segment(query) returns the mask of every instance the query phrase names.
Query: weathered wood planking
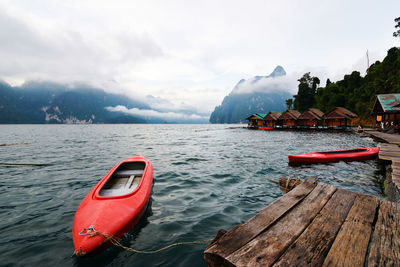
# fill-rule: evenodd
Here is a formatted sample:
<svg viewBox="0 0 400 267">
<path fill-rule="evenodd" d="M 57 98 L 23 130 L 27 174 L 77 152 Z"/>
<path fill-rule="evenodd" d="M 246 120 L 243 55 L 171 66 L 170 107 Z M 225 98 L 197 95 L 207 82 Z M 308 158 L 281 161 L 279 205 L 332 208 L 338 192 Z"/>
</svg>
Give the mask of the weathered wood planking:
<svg viewBox="0 0 400 267">
<path fill-rule="evenodd" d="M 396 135 L 383 133 L 375 131 L 365 131 L 365 133 L 369 135 L 385 142 L 380 144 L 379 159 L 384 160 L 391 161 L 392 167 L 392 172 L 391 179 L 394 185 L 394 190 L 390 189 L 389 188 L 388 193 L 389 198 L 398 201 L 398 197 L 400 194 L 400 175 L 399 171 L 400 167 L 400 135 Z"/>
<path fill-rule="evenodd" d="M 218 262 L 220 261 L 224 262 L 224 257 L 226 257 L 247 243 L 266 229 L 304 198 L 316 187 L 316 183 L 315 179 L 309 179 L 297 187 L 288 194 L 281 197 L 265 208 L 258 214 L 245 223 L 234 228 L 211 245 L 205 252 L 205 258 L 207 262 Z"/>
<path fill-rule="evenodd" d="M 378 200 L 376 197 L 358 194 L 353 205 L 334 242 L 324 262 L 323 266 L 362 266 L 364 265 L 369 242 L 376 210 L 378 204 Z"/>
<path fill-rule="evenodd" d="M 358 194 L 326 184 L 319 184 L 315 187 L 315 181 L 306 181 L 264 209 L 262 215 L 258 214 L 248 221 L 226 233 L 206 249 L 205 258 L 209 266 L 350 266 L 364 266 L 367 262 L 369 266 L 400 266 L 400 204 L 382 200 L 381 205 L 376 197 Z M 285 200 L 291 203 L 285 205 Z"/>
<path fill-rule="evenodd" d="M 307 228 L 301 235 L 286 251 L 274 266 L 321 266 L 339 230 L 355 200 L 356 193 L 349 192 L 342 189 L 338 189 L 330 200 Z"/>
<path fill-rule="evenodd" d="M 388 143 L 392 143 L 395 144 L 400 145 L 400 136 L 398 135 L 389 134 L 376 131 L 364 131 L 364 133 L 366 133 L 376 138 Z"/>
<path fill-rule="evenodd" d="M 393 161 L 394 160 L 400 160 L 400 148 L 398 145 L 394 144 L 381 144 L 380 147 L 379 157 L 380 159 Z"/>
<path fill-rule="evenodd" d="M 293 210 L 288 213 L 273 225 L 269 229 L 269 230 L 262 233 L 239 249 L 230 255 L 226 257 L 227 261 L 236 266 L 267 266 L 273 264 L 293 241 L 299 236 L 323 207 L 337 189 L 334 186 L 325 184 L 318 184 L 312 192 L 301 202 L 293 208 Z"/>
<path fill-rule="evenodd" d="M 378 214 L 378 218 L 375 226 L 375 230 L 372 239 L 372 243 L 368 260 L 368 266 L 400 266 L 400 205 L 397 203 L 385 201 L 381 201 Z"/>
</svg>

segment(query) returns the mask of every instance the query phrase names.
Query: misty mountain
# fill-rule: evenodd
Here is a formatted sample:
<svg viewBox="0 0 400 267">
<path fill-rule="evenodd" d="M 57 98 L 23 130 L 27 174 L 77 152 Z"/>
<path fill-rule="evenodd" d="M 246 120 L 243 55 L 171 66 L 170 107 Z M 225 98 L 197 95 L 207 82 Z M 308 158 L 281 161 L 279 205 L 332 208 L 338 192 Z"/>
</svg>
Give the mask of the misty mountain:
<svg viewBox="0 0 400 267">
<path fill-rule="evenodd" d="M 147 121 L 142 118 L 120 112 L 110 112 L 105 107 L 112 106 L 122 105 L 128 108 L 151 109 L 147 104 L 121 95 L 107 93 L 100 89 L 92 88 L 83 85 L 72 88 L 65 85 L 46 82 L 31 82 L 17 87 L 13 87 L 4 82 L 0 82 L 0 123 L 104 123 L 143 123 Z"/>
<path fill-rule="evenodd" d="M 229 95 L 225 97 L 221 105 L 216 107 L 210 117 L 210 123 L 240 123 L 245 122 L 247 117 L 254 113 L 267 113 L 271 111 L 276 112 L 280 112 L 286 109 L 286 99 L 291 98 L 293 94 L 289 93 L 289 88 L 281 88 L 280 78 L 285 76 L 286 73 L 282 66 L 277 66 L 271 74 L 266 76 L 256 76 L 248 80 L 240 80 Z"/>
</svg>

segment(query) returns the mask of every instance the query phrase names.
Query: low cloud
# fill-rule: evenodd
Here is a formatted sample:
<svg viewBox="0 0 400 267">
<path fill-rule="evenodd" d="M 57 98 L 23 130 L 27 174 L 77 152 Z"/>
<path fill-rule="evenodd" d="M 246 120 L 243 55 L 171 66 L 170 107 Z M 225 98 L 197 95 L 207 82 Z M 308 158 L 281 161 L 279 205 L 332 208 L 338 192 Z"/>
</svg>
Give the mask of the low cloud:
<svg viewBox="0 0 400 267">
<path fill-rule="evenodd" d="M 127 114 L 143 117 L 146 119 L 161 119 L 166 121 L 170 120 L 175 121 L 183 121 L 187 122 L 196 121 L 196 122 L 203 121 L 205 122 L 208 121 L 208 117 L 202 116 L 195 114 L 188 114 L 173 112 L 162 112 L 154 110 L 144 109 L 133 108 L 129 109 L 127 107 L 120 105 L 113 107 L 106 107 L 106 110 L 113 112 L 121 112 Z"/>
<path fill-rule="evenodd" d="M 267 93 L 278 92 L 283 92 L 281 91 L 292 93 L 296 93 L 297 89 L 298 82 L 296 81 L 301 77 L 297 75 L 289 75 L 277 77 L 264 77 L 257 79 L 257 77 L 252 78 L 248 80 L 238 83 L 232 92 L 238 94 L 245 94 L 259 92 Z"/>
</svg>

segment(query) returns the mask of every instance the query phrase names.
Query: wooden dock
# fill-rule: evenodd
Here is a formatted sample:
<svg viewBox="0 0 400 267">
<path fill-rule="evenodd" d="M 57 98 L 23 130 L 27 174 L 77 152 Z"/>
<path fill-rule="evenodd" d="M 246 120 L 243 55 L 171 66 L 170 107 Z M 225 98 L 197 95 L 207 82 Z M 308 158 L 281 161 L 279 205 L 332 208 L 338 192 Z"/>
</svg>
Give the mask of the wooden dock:
<svg viewBox="0 0 400 267">
<path fill-rule="evenodd" d="M 315 180 L 309 179 L 265 208 L 258 214 L 246 222 L 232 229 L 213 241 L 203 254 L 208 266 L 376 266 L 400 266 L 400 204 L 379 199 L 375 197 L 339 189 L 331 185 L 321 183 L 317 184 Z"/>
<path fill-rule="evenodd" d="M 377 131 L 374 131 L 366 130 L 363 132 L 371 136 L 384 142 L 393 144 L 400 145 L 400 135 L 389 134 Z"/>
<path fill-rule="evenodd" d="M 384 160 L 391 161 L 391 169 L 392 169 L 390 181 L 394 186 L 394 191 L 390 196 L 393 200 L 400 201 L 400 135 L 388 134 L 376 131 L 365 131 L 365 133 L 376 139 L 377 139 L 385 143 L 381 143 L 380 146 L 379 159 Z"/>
</svg>

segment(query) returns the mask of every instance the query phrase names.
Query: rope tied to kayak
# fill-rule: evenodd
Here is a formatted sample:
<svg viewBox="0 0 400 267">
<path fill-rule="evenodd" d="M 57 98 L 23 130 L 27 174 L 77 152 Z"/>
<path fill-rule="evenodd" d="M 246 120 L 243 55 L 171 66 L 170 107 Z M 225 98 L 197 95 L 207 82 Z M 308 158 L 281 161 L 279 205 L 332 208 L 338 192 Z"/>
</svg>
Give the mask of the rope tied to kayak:
<svg viewBox="0 0 400 267">
<path fill-rule="evenodd" d="M 91 237 L 95 237 L 93 236 L 99 235 L 103 236 L 106 240 L 104 242 L 110 241 L 113 245 L 123 248 L 124 250 L 136 253 L 145 254 L 152 254 L 160 252 L 175 246 L 181 245 L 200 244 L 210 242 L 214 239 L 212 239 L 200 240 L 196 241 L 178 242 L 171 244 L 156 250 L 151 250 L 147 251 L 143 250 L 139 250 L 128 247 L 120 243 L 117 238 L 104 232 L 95 229 L 93 225 L 89 226 L 91 227 L 85 228 L 78 234 L 81 235 L 88 235 Z"/>
</svg>

